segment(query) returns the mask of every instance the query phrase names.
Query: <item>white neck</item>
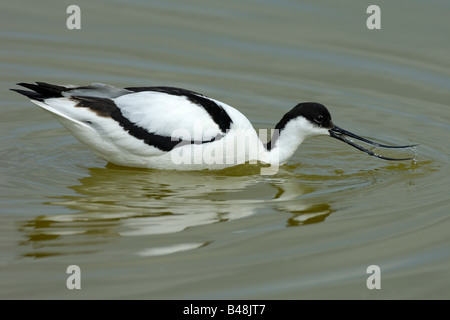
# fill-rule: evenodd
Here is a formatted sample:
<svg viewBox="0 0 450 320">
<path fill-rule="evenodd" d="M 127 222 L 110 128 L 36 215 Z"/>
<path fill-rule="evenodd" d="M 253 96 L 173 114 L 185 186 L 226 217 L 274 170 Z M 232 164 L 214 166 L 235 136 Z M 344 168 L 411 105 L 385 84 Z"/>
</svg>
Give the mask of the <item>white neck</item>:
<svg viewBox="0 0 450 320">
<path fill-rule="evenodd" d="M 312 125 L 309 121 L 302 117 L 298 117 L 288 122 L 281 130 L 277 130 L 275 131 L 271 141 L 271 148 L 264 155 L 261 161 L 275 165 L 281 165 L 287 162 L 293 155 L 304 140 L 312 136 L 319 135 L 327 135 L 329 134 L 327 129 L 322 128 Z"/>
</svg>

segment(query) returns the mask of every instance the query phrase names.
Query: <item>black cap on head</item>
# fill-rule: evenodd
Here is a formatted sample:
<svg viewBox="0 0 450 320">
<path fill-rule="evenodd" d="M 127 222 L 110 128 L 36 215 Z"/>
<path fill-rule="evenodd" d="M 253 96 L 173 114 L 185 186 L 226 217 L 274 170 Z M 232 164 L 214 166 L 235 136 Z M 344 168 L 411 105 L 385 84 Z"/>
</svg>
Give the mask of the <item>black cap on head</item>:
<svg viewBox="0 0 450 320">
<path fill-rule="evenodd" d="M 290 120 L 294 119 L 300 116 L 302 116 L 311 122 L 319 127 L 323 128 L 330 129 L 334 126 L 329 112 L 325 106 L 319 103 L 313 102 L 304 102 L 296 105 L 293 109 L 286 113 L 279 123 L 276 125 L 275 129 L 282 130 Z"/>
</svg>

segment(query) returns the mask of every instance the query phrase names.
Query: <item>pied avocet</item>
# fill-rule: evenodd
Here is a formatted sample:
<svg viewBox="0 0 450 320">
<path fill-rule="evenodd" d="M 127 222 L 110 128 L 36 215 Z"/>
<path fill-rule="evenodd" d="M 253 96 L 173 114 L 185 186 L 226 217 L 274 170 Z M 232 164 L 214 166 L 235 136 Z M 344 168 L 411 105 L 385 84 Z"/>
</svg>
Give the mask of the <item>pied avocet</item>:
<svg viewBox="0 0 450 320">
<path fill-rule="evenodd" d="M 263 143 L 247 118 L 240 112 L 227 104 L 186 89 L 159 86 L 118 88 L 103 84 L 96 83 L 86 86 L 58 85 L 36 82 L 36 84 L 22 83 L 17 84 L 33 91 L 10 89 L 30 98 L 32 102 L 49 112 L 80 141 L 89 147 L 100 157 L 117 165 L 137 167 L 186 170 L 210 168 L 221 168 L 254 161 L 275 165 L 286 163 L 305 139 L 319 135 L 327 135 L 342 141 L 372 156 L 387 160 L 408 160 L 412 158 L 395 158 L 385 157 L 354 143 L 348 138 L 354 138 L 376 147 L 391 148 L 407 148 L 415 145 L 393 146 L 380 144 L 358 136 L 335 125 L 327 108 L 320 103 L 310 102 L 299 103 L 282 117 L 276 126 L 271 141 Z"/>
</svg>

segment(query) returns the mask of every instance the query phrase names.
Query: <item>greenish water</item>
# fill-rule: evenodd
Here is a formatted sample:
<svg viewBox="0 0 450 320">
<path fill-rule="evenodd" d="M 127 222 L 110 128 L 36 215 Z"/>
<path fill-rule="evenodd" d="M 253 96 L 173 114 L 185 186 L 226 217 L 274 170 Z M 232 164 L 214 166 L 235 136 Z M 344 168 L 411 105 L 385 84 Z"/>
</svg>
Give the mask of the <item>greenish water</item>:
<svg viewBox="0 0 450 320">
<path fill-rule="evenodd" d="M 330 1 L 138 1 L 78 1 L 81 11 L 81 30 L 69 30 L 66 26 L 68 2 L 41 1 L 38 8 L 28 0 L 1 4 L 0 90 L 2 114 L 0 130 L 0 297 L 4 299 L 90 299 L 95 298 L 188 299 L 449 299 L 450 242 L 449 233 L 450 141 L 450 43 L 448 39 L 450 6 L 444 1 L 377 1 L 381 9 L 381 30 L 369 30 L 366 26 L 368 2 L 342 1 L 338 5 Z M 334 139 L 319 137 L 306 141 L 290 161 L 273 176 L 258 175 L 259 168 L 249 165 L 218 171 L 180 172 L 126 168 L 108 164 L 91 153 L 46 113 L 9 89 L 17 83 L 35 81 L 65 84 L 107 83 L 118 87 L 160 85 L 178 86 L 200 92 L 238 108 L 259 128 L 272 128 L 282 115 L 300 101 L 316 101 L 327 105 L 337 125 L 375 140 L 395 144 L 418 143 L 416 150 L 399 153 L 416 156 L 414 161 L 392 162 L 371 158 Z M 81 268 L 81 290 L 66 289 L 67 267 L 74 264 Z M 366 283 L 370 264 L 381 267 L 381 289 L 368 290 Z M 398 151 L 385 151 L 384 155 L 399 155 Z"/>
</svg>

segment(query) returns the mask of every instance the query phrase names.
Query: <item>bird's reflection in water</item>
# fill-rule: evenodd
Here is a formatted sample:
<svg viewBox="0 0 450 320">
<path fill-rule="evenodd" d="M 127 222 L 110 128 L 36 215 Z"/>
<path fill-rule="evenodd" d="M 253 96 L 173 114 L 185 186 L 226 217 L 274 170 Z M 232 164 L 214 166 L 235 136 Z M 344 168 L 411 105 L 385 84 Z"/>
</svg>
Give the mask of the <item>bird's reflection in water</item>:
<svg viewBox="0 0 450 320">
<path fill-rule="evenodd" d="M 112 246 L 118 238 L 138 236 L 153 236 L 157 245 L 141 249 L 136 254 L 143 256 L 161 255 L 198 248 L 210 244 L 214 239 L 195 241 L 187 241 L 164 243 L 161 237 L 168 234 L 180 233 L 188 228 L 241 219 L 255 214 L 266 208 L 272 208 L 279 212 L 288 212 L 293 215 L 287 220 L 287 226 L 292 226 L 323 221 L 333 211 L 328 204 L 309 203 L 302 200 L 302 196 L 315 191 L 314 187 L 302 185 L 291 179 L 283 178 L 283 174 L 270 177 L 259 175 L 257 166 L 245 165 L 220 171 L 183 172 L 124 168 L 108 165 L 107 168 L 89 168 L 90 176 L 80 179 L 80 184 L 70 187 L 77 194 L 66 195 L 47 203 L 50 205 L 63 206 L 73 211 L 68 213 L 39 216 L 21 225 L 20 230 L 27 236 L 22 245 L 31 246 L 31 250 L 22 255 L 38 258 L 59 255 L 100 252 L 106 250 L 105 246 Z"/>
</svg>

